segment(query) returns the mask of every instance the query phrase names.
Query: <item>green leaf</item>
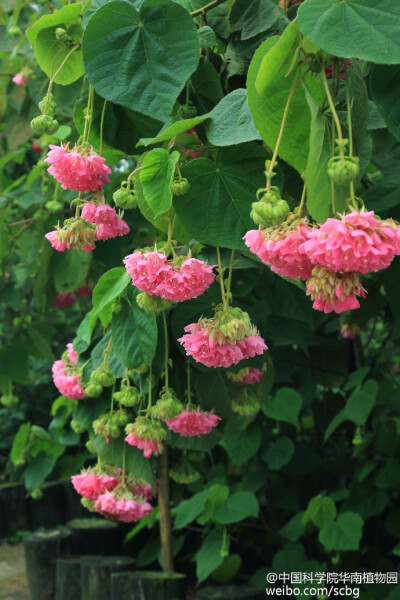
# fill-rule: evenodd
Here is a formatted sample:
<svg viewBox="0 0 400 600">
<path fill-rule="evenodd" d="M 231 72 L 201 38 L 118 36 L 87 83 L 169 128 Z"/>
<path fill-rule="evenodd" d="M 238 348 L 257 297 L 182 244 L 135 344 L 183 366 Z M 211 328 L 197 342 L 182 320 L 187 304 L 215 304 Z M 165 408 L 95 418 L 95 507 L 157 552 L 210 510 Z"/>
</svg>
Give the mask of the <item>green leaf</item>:
<svg viewBox="0 0 400 600">
<path fill-rule="evenodd" d="M 209 112 L 222 98 L 224 94 L 222 89 L 220 77 L 215 68 L 205 57 L 201 57 L 197 69 L 191 77 L 191 85 L 195 94 L 194 100 L 199 112 L 205 114 Z"/>
<path fill-rule="evenodd" d="M 278 20 L 288 23 L 288 19 L 282 9 L 272 0 L 254 0 L 250 2 L 247 0 L 235 0 L 229 13 L 229 21 L 230 27 L 233 32 L 240 32 L 241 39 L 245 40 L 252 37 L 273 27 Z"/>
<path fill-rule="evenodd" d="M 349 71 L 349 80 L 351 96 L 351 104 L 352 130 L 354 142 L 354 151 L 355 155 L 360 155 L 362 150 L 367 130 L 369 106 L 368 105 L 368 92 L 364 77 L 364 73 L 361 68 L 358 61 L 354 60 L 351 64 Z"/>
<path fill-rule="evenodd" d="M 145 155 L 140 173 L 140 178 L 145 199 L 147 203 L 153 212 L 156 218 L 168 212 L 171 207 L 172 199 L 171 185 L 173 181 L 175 172 L 175 167 L 179 159 L 179 152 L 175 151 L 170 154 L 163 148 L 154 148 Z"/>
<path fill-rule="evenodd" d="M 40 451 L 33 459 L 23 473 L 23 480 L 28 492 L 31 492 L 43 483 L 46 478 L 52 471 L 57 461 L 57 456 L 55 453 Z"/>
<path fill-rule="evenodd" d="M 290 461 L 294 454 L 295 447 L 291 439 L 285 436 L 277 439 L 276 442 L 270 442 L 262 456 L 264 460 L 268 463 L 269 468 L 272 470 L 279 470 Z"/>
<path fill-rule="evenodd" d="M 310 500 L 306 511 L 302 519 L 304 526 L 310 521 L 320 529 L 327 523 L 335 519 L 337 512 L 335 502 L 329 497 L 321 495 L 317 495 Z"/>
<path fill-rule="evenodd" d="M 190 499 L 180 503 L 176 509 L 175 516 L 174 529 L 180 529 L 192 522 L 202 513 L 209 495 L 209 490 L 207 489 L 193 495 Z"/>
<path fill-rule="evenodd" d="M 367 366 L 356 370 L 349 374 L 346 384 L 342 387 L 344 391 L 348 391 L 362 384 L 363 381 L 372 368 Z"/>
<path fill-rule="evenodd" d="M 225 558 L 223 562 L 211 575 L 212 579 L 218 581 L 219 583 L 226 584 L 232 580 L 239 570 L 242 564 L 242 559 L 240 555 L 236 554 L 232 554 Z"/>
<path fill-rule="evenodd" d="M 262 403 L 262 410 L 266 416 L 272 419 L 289 423 L 295 426 L 298 426 L 298 419 L 303 400 L 300 394 L 291 388 L 284 387 L 279 389 L 274 397 L 270 397 Z"/>
<path fill-rule="evenodd" d="M 378 63 L 391 64 L 400 63 L 400 40 L 398 34 L 400 27 L 400 4 L 394 0 L 308 0 L 300 6 L 298 13 L 299 26 L 304 35 L 328 53 L 337 56 L 349 58 L 354 57 Z"/>
<path fill-rule="evenodd" d="M 100 435 L 96 436 L 91 435 L 90 439 L 97 454 L 105 462 L 117 466 L 122 466 L 123 462 L 123 450 L 125 445 L 125 462 L 127 470 L 137 477 L 142 478 L 149 483 L 155 488 L 155 478 L 152 470 L 150 461 L 144 457 L 142 451 L 135 447 L 129 445 L 124 442 L 123 438 L 111 439 L 108 445 L 104 437 Z"/>
<path fill-rule="evenodd" d="M 154 358 L 157 342 L 157 330 L 156 319 L 154 313 L 147 313 L 141 310 L 136 303 L 134 298 L 128 300 L 124 300 L 121 311 L 113 315 L 112 324 L 112 330 L 113 348 L 118 358 L 124 366 L 130 369 L 134 369 L 138 367 L 143 363 L 150 364 Z"/>
<path fill-rule="evenodd" d="M 31 427 L 30 423 L 22 423 L 14 437 L 13 444 L 11 450 L 10 457 L 12 462 L 14 466 L 18 466 L 18 464 L 23 455 L 26 445 L 28 441 Z"/>
<path fill-rule="evenodd" d="M 76 334 L 77 334 L 73 342 L 74 349 L 79 353 L 83 352 L 88 348 L 90 344 L 93 331 L 97 321 L 97 317 L 95 311 L 91 309 L 85 316 L 79 325 Z"/>
<path fill-rule="evenodd" d="M 207 25 L 199 28 L 198 31 L 200 46 L 202 49 L 219 47 L 217 48 L 223 52 L 224 50 L 224 46 L 226 47 L 222 41 L 218 39 L 213 29 Z"/>
<path fill-rule="evenodd" d="M 255 227 L 250 217 L 251 205 L 255 200 L 256 190 L 266 183 L 263 172 L 266 155 L 265 150 L 256 144 L 247 144 L 238 147 L 221 150 L 216 153 L 215 162 L 205 158 L 191 160 L 183 169 L 181 174 L 189 180 L 190 188 L 183 198 L 174 198 L 174 206 L 181 223 L 193 237 L 202 243 L 237 249 L 245 249 L 242 238 L 246 231 Z"/>
<path fill-rule="evenodd" d="M 91 429 L 92 423 L 97 417 L 108 409 L 110 404 L 110 399 L 108 394 L 104 394 L 97 398 L 89 399 L 78 402 L 73 414 L 73 419 L 79 423 L 82 426 L 89 430 Z"/>
<path fill-rule="evenodd" d="M 377 488 L 382 489 L 391 489 L 396 490 L 400 485 L 400 464 L 398 460 L 394 458 L 389 458 L 381 468 L 380 468 L 375 477 L 375 484 Z"/>
<path fill-rule="evenodd" d="M 346 414 L 344 409 L 340 411 L 339 411 L 331 421 L 325 431 L 324 438 L 325 443 L 336 429 L 339 426 L 345 421 L 347 420 Z"/>
<path fill-rule="evenodd" d="M 215 529 L 204 538 L 201 548 L 195 555 L 196 565 L 196 571 L 198 582 L 202 582 L 223 562 L 224 558 L 221 553 L 223 542 L 223 531 Z"/>
<path fill-rule="evenodd" d="M 239 466 L 254 456 L 257 452 L 261 443 L 261 432 L 259 428 L 254 426 L 244 429 L 240 428 L 239 421 L 230 423 L 225 427 L 225 437 L 226 447 L 229 457 L 236 466 Z"/>
<path fill-rule="evenodd" d="M 49 78 L 51 77 L 61 65 L 70 51 L 70 47 L 57 40 L 55 36 L 55 31 L 57 27 L 63 27 L 68 28 L 68 34 L 72 36 L 74 40 L 79 41 L 81 36 L 82 30 L 79 23 L 83 7 L 81 3 L 76 3 L 65 6 L 59 10 L 50 15 L 44 15 L 33 24 L 27 31 L 27 36 L 29 40 L 34 48 L 36 58 L 39 65 Z M 77 49 L 70 56 L 56 77 L 54 82 L 64 85 L 71 84 L 84 74 L 84 69 L 81 50 Z"/>
<path fill-rule="evenodd" d="M 200 124 L 210 117 L 210 114 L 208 114 L 187 119 L 183 119 L 172 122 L 166 123 L 156 136 L 152 138 L 141 138 L 139 145 L 143 144 L 145 146 L 152 144 L 161 143 L 161 142 L 170 140 L 187 131 L 188 130 L 193 128 Z"/>
<path fill-rule="evenodd" d="M 280 38 L 276 36 L 267 39 L 257 50 L 250 65 L 247 79 L 248 101 L 255 125 L 267 145 L 273 148 L 277 141 L 286 104 L 295 83 L 302 72 L 302 68 L 295 70 L 288 74 L 293 58 L 294 53 L 299 44 L 299 34 L 297 21 L 293 21 L 287 28 Z M 286 122 L 279 149 L 279 156 L 301 173 L 305 170 L 309 151 L 309 142 L 311 119 L 303 85 L 298 85 L 294 93 L 288 110 Z M 308 74 L 304 78 L 305 86 L 318 102 L 322 102 L 323 92 L 315 78 Z"/>
<path fill-rule="evenodd" d="M 100 95 L 106 99 L 167 123 L 170 118 L 174 104 L 187 80 L 197 67 L 199 58 L 199 41 L 195 25 L 187 10 L 170 0 L 144 0 L 140 7 L 139 11 L 131 4 L 119 1 L 109 2 L 99 9 L 89 20 L 83 38 L 82 45 L 85 68 L 89 81 Z"/>
<path fill-rule="evenodd" d="M 359 386 L 354 390 L 348 399 L 345 408 L 345 414 L 348 419 L 359 425 L 365 425 L 368 417 L 375 403 L 377 397 L 379 386 L 375 380 L 368 380 L 362 388 Z"/>
<path fill-rule="evenodd" d="M 351 512 L 347 512 L 340 515 L 336 521 L 330 521 L 325 523 L 319 533 L 318 540 L 324 545 L 328 551 L 335 550 L 339 551 L 358 550 L 362 534 L 364 521 L 361 516 L 356 513 Z"/>
<path fill-rule="evenodd" d="M 400 65 L 393 66 L 379 65 L 375 65 L 372 70 L 369 81 L 370 88 L 373 100 L 375 101 L 378 112 L 384 120 L 390 132 L 399 140 L 400 138 L 400 109 L 398 101 L 400 93 Z"/>
<path fill-rule="evenodd" d="M 81 250 L 72 249 L 65 253 L 58 253 L 55 257 L 54 280 L 54 284 L 57 290 L 66 293 L 73 292 L 86 277 L 87 276 L 92 259 L 92 253 Z"/>
<path fill-rule="evenodd" d="M 247 93 L 245 89 L 240 88 L 235 90 L 223 98 L 210 114 L 211 120 L 207 127 L 207 137 L 210 143 L 217 146 L 228 146 L 261 139 L 260 135 L 256 129 L 248 106 Z"/>
<path fill-rule="evenodd" d="M 167 432 L 166 442 L 169 446 L 183 450 L 191 450 L 199 452 L 208 452 L 213 448 L 221 441 L 222 437 L 221 433 L 214 429 L 209 434 L 196 437 L 185 437 L 171 431 Z"/>
<path fill-rule="evenodd" d="M 215 512 L 215 518 L 219 523 L 226 524 L 235 523 L 251 517 L 258 518 L 259 508 L 259 504 L 256 496 L 252 492 L 244 491 L 240 491 L 230 496 L 224 505 L 218 507 Z"/>
<path fill-rule="evenodd" d="M 302 511 L 293 516 L 279 531 L 280 535 L 291 541 L 296 542 L 303 534 L 305 529 L 303 521 L 304 511 Z"/>
<path fill-rule="evenodd" d="M 105 328 L 111 320 L 111 306 L 114 301 L 121 294 L 131 281 L 131 279 L 129 275 L 123 267 L 116 267 L 109 270 L 101 276 L 93 291 L 92 301 L 93 303 L 93 311 L 91 315 L 91 320 L 99 316 Z M 104 315 L 102 313 L 107 306 L 110 309 Z"/>
</svg>

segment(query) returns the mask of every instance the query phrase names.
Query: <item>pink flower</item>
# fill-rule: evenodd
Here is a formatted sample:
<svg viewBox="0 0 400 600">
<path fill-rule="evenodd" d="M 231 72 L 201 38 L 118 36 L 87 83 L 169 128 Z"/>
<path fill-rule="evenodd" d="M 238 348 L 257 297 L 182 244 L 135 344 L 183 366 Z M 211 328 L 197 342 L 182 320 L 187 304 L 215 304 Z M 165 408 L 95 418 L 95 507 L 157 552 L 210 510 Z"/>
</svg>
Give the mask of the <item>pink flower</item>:
<svg viewBox="0 0 400 600">
<path fill-rule="evenodd" d="M 360 335 L 361 330 L 359 326 L 355 323 L 352 324 L 344 323 L 341 328 L 340 332 L 341 336 L 345 339 L 354 339 Z"/>
<path fill-rule="evenodd" d="M 153 489 L 151 485 L 152 484 L 146 483 L 145 484 L 142 488 L 142 486 L 138 484 L 139 485 L 134 486 L 133 491 L 134 494 L 140 497 L 144 500 L 151 500 L 153 497 Z"/>
<path fill-rule="evenodd" d="M 318 229 L 312 230 L 309 234 L 308 240 L 303 243 L 299 250 L 304 253 L 313 263 L 327 267 L 331 272 L 356 272 L 365 274 L 387 268 L 393 260 L 394 256 L 400 254 L 400 230 L 397 223 L 391 220 L 381 221 L 374 217 L 374 211 L 364 212 L 354 212 L 343 216 L 339 219 L 330 218 Z"/>
<path fill-rule="evenodd" d="M 134 286 L 149 294 L 159 296 L 164 299 L 179 302 L 200 296 L 212 283 L 215 278 L 212 266 L 200 260 L 190 257 L 168 260 L 165 254 L 156 251 L 147 253 L 135 252 L 124 259 L 125 268 L 130 275 Z"/>
<path fill-rule="evenodd" d="M 213 428 L 217 426 L 221 418 L 214 414 L 197 410 L 185 410 L 171 420 L 167 420 L 166 423 L 169 429 L 185 437 L 193 437 L 208 434 Z"/>
<path fill-rule="evenodd" d="M 92 223 L 96 224 L 96 240 L 106 240 L 129 233 L 130 229 L 127 223 L 123 220 L 119 218 L 114 208 L 104 203 L 97 205 L 90 202 L 86 202 L 82 210 L 82 218 Z"/>
<path fill-rule="evenodd" d="M 59 292 L 55 300 L 52 305 L 53 308 L 64 308 L 73 306 L 76 302 L 77 300 L 76 295 L 72 293 L 64 294 L 63 294 Z"/>
<path fill-rule="evenodd" d="M 260 258 L 263 263 L 269 265 L 272 271 L 286 277 L 306 279 L 311 276 L 312 265 L 309 259 L 301 249 L 301 245 L 306 241 L 311 230 L 308 226 L 302 223 L 298 225 L 284 226 L 262 230 L 251 230 L 247 232 L 243 239 L 250 250 Z"/>
<path fill-rule="evenodd" d="M 126 522 L 132 522 L 137 521 L 146 516 L 150 513 L 153 507 L 147 502 L 140 502 L 131 494 L 129 498 L 119 498 L 115 496 L 113 492 L 108 492 L 103 494 L 98 497 L 94 504 L 95 510 L 107 518 L 117 521 Z M 127 491 L 124 495 L 128 496 Z"/>
<path fill-rule="evenodd" d="M 72 476 L 71 479 L 73 485 L 76 491 L 82 496 L 91 500 L 96 500 L 101 495 L 114 489 L 120 482 L 118 477 L 99 475 L 92 471 L 88 470 L 81 472 L 81 474 Z"/>
<path fill-rule="evenodd" d="M 264 352 L 267 348 L 263 339 L 257 335 L 251 335 L 233 343 L 226 342 L 220 343 L 212 339 L 205 329 L 198 323 L 194 323 L 183 328 L 187 333 L 177 340 L 184 346 L 187 355 L 191 356 L 197 361 L 209 367 L 223 367 L 227 368 L 233 364 L 239 363 L 242 359 L 253 357 Z"/>
<path fill-rule="evenodd" d="M 54 176 L 56 180 L 60 182 L 63 189 L 69 188 L 81 192 L 98 192 L 109 180 L 108 174 L 112 171 L 105 163 L 104 158 L 92 152 L 75 149 L 70 151 L 67 144 L 63 146 L 50 145 L 50 150 L 47 155 L 46 162 L 51 165 L 47 171 Z"/>
<path fill-rule="evenodd" d="M 77 365 L 78 363 L 78 353 L 74 351 L 72 343 L 69 343 L 66 345 L 67 349 L 67 355 L 69 360 L 72 364 Z"/>
<path fill-rule="evenodd" d="M 50 241 L 52 247 L 57 250 L 63 252 L 67 249 L 67 244 L 58 240 L 57 235 L 57 229 L 46 234 L 45 233 L 45 237 Z"/>
<path fill-rule="evenodd" d="M 228 373 L 228 376 L 232 381 L 244 384 L 245 385 L 251 385 L 256 384 L 260 382 L 262 376 L 262 372 L 256 368 L 247 367 L 247 368 L 242 369 L 237 373 Z"/>
<path fill-rule="evenodd" d="M 53 380 L 55 385 L 60 393 L 70 399 L 83 399 L 85 396 L 81 383 L 80 374 L 73 369 L 62 359 L 54 362 L 52 368 Z"/>
<path fill-rule="evenodd" d="M 331 273 L 325 267 L 317 266 L 313 268 L 311 279 L 306 282 L 307 294 L 314 300 L 313 307 L 315 310 L 322 311 L 326 313 L 334 312 L 339 314 L 345 311 L 358 309 L 360 305 L 357 296 L 365 297 L 365 291 L 361 285 L 357 273 Z"/>
<path fill-rule="evenodd" d="M 151 439 L 140 438 L 136 434 L 132 432 L 125 437 L 125 441 L 129 444 L 135 446 L 139 449 L 144 450 L 143 454 L 145 458 L 151 458 L 152 454 L 159 455 L 159 449 L 157 443 Z"/>
<path fill-rule="evenodd" d="M 42 152 L 42 148 L 39 143 L 35 140 L 34 140 L 31 145 L 32 150 L 35 152 L 40 153 Z"/>
<path fill-rule="evenodd" d="M 76 290 L 76 293 L 82 296 L 90 296 L 92 293 L 92 289 L 91 287 L 87 285 L 83 285 Z"/>
<path fill-rule="evenodd" d="M 28 79 L 21 73 L 17 73 L 12 79 L 13 82 L 17 85 L 25 86 L 28 81 Z"/>
</svg>

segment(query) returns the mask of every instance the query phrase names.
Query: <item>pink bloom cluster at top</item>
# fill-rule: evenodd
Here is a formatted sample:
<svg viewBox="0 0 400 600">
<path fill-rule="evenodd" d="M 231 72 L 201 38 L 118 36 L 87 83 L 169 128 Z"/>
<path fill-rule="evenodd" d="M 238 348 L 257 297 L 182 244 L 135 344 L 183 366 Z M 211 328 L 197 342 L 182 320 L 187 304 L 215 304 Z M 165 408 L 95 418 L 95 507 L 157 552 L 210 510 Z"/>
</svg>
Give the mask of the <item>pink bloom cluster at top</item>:
<svg viewBox="0 0 400 600">
<path fill-rule="evenodd" d="M 83 219 L 92 223 L 96 224 L 96 240 L 105 240 L 128 234 L 130 230 L 128 225 L 124 220 L 119 218 L 114 208 L 104 203 L 97 205 L 88 201 L 83 207 L 81 215 Z"/>
<path fill-rule="evenodd" d="M 114 476 L 99 475 L 94 472 L 89 470 L 73 476 L 71 478 L 72 483 L 76 491 L 82 496 L 91 500 L 96 500 L 100 495 L 113 490 L 120 482 L 119 478 Z"/>
<path fill-rule="evenodd" d="M 169 429 L 185 437 L 193 437 L 208 434 L 213 428 L 217 426 L 221 418 L 214 414 L 200 411 L 185 410 L 171 420 L 167 420 L 166 423 Z"/>
<path fill-rule="evenodd" d="M 129 444 L 136 447 L 141 450 L 144 450 L 143 454 L 145 458 L 151 458 L 152 454 L 157 456 L 159 453 L 159 447 L 152 439 L 148 438 L 142 438 L 137 435 L 133 432 L 131 432 L 125 437 L 125 441 Z"/>
<path fill-rule="evenodd" d="M 171 301 L 183 301 L 200 296 L 211 284 L 214 280 L 215 276 L 212 271 L 213 267 L 202 261 L 194 258 L 188 258 L 184 260 L 180 267 L 175 266 L 162 252 L 135 252 L 124 259 L 125 268 L 132 278 L 132 282 L 138 289 L 152 295 L 156 295 Z"/>
<path fill-rule="evenodd" d="M 109 182 L 109 174 L 112 170 L 105 164 L 105 158 L 91 152 L 83 153 L 68 149 L 68 145 L 62 146 L 50 145 L 50 150 L 47 155 L 46 162 L 51 165 L 47 170 L 61 185 L 64 190 L 68 188 L 81 192 L 96 192 Z"/>
<path fill-rule="evenodd" d="M 95 502 L 94 507 L 96 511 L 101 513 L 104 516 L 112 520 L 123 522 L 130 522 L 137 521 L 146 516 L 150 513 L 153 507 L 147 502 L 138 502 L 135 498 L 128 499 L 118 498 L 111 492 L 107 492 L 99 496 Z"/>
<path fill-rule="evenodd" d="M 25 86 L 28 80 L 22 73 L 17 73 L 12 79 L 13 82 L 17 85 Z"/>
<path fill-rule="evenodd" d="M 310 231 L 308 238 L 298 250 L 305 254 L 312 263 L 327 267 L 331 272 L 356 272 L 364 274 L 387 268 L 392 261 L 395 255 L 400 254 L 400 230 L 393 221 L 391 225 L 375 218 L 373 210 L 368 212 L 353 212 L 344 216 L 340 219 L 330 218 L 317 229 Z"/>
<path fill-rule="evenodd" d="M 72 248 L 72 244 L 68 244 L 65 242 L 60 241 L 62 240 L 57 239 L 58 233 L 56 229 L 52 231 L 45 234 L 46 239 L 50 242 L 52 247 L 58 251 L 63 252 L 67 249 L 69 250 Z M 85 252 L 89 252 L 95 249 L 95 244 L 89 244 L 84 247 Z"/>
<path fill-rule="evenodd" d="M 249 230 L 244 237 L 245 242 L 251 251 L 259 257 L 264 264 L 270 265 L 272 271 L 281 275 L 295 279 L 297 278 L 306 279 L 311 275 L 312 265 L 311 261 L 301 249 L 301 245 L 305 242 L 310 231 L 308 226 L 301 224 L 301 225 L 286 232 L 269 237 L 261 230 Z"/>
<path fill-rule="evenodd" d="M 187 333 L 178 340 L 184 347 L 187 354 L 191 356 L 197 361 L 209 367 L 228 367 L 241 361 L 246 358 L 251 358 L 264 352 L 267 348 L 263 339 L 258 335 L 251 335 L 239 340 L 234 344 L 228 343 L 219 343 L 211 339 L 206 330 L 201 327 L 198 323 L 194 323 L 183 328 Z"/>
<path fill-rule="evenodd" d="M 83 388 L 82 389 L 80 378 L 77 374 L 68 372 L 68 364 L 62 359 L 54 362 L 52 367 L 53 381 L 59 392 L 63 395 L 70 399 L 83 399 L 85 396 Z"/>
<path fill-rule="evenodd" d="M 64 294 L 60 292 L 59 292 L 55 300 L 52 305 L 53 308 L 65 308 L 73 306 L 76 303 L 77 299 L 76 295 L 73 293 Z"/>
</svg>

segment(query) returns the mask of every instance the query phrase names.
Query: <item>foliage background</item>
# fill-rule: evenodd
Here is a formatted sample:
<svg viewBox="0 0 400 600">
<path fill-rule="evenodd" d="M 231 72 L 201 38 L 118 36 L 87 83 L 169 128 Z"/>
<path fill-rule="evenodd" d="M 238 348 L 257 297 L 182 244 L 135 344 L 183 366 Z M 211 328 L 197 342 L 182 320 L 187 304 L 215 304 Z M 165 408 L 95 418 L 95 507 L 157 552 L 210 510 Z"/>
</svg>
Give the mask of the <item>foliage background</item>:
<svg viewBox="0 0 400 600">
<path fill-rule="evenodd" d="M 2 0 L 0 11 L 0 111 L 1 115 L 0 204 L 1 314 L 0 387 L 4 397 L 10 394 L 11 381 L 20 404 L 0 408 L 0 448 L 5 480 L 23 478 L 30 493 L 48 477 L 69 477 L 92 457 L 84 445 L 85 438 L 69 430 L 71 416 L 90 430 L 91 420 L 108 405 L 108 397 L 76 403 L 56 397 L 50 380 L 51 364 L 79 329 L 74 342 L 95 367 L 110 334 L 132 326 L 134 293 L 129 287 L 116 295 L 114 284 L 123 257 L 135 249 L 167 237 L 162 206 L 150 205 L 142 194 L 138 209 L 124 214 L 133 234 L 97 245 L 94 253 L 52 251 L 43 235 L 70 213 L 69 204 L 75 194 L 62 191 L 46 171 L 43 159 L 32 147 L 30 123 L 47 88 L 52 56 L 48 47 L 57 25 L 72 26 L 82 45 L 68 69 L 62 70 L 53 88 L 60 128 L 53 136 L 41 136 L 38 141 L 44 153 L 49 143 L 77 139 L 82 132 L 89 80 L 95 90 L 91 143 L 98 149 L 101 111 L 106 97 L 104 153 L 114 173 L 105 191 L 106 200 L 153 145 L 167 149 L 174 138 L 191 191 L 172 202 L 178 218 L 174 235 L 215 265 L 215 246 L 221 246 L 224 267 L 229 264 L 230 249 L 237 249 L 232 291 L 235 304 L 247 310 L 271 349 L 251 366 L 266 364 L 267 370 L 256 391 L 262 410 L 256 419 L 241 418 L 231 411 L 231 400 L 240 393 L 240 385 L 229 382 L 222 369 L 208 370 L 192 362 L 192 382 L 198 404 L 224 418 L 218 433 L 186 443 L 170 435 L 171 460 L 178 462 L 185 447 L 202 478 L 189 486 L 172 485 L 174 524 L 173 539 L 178 569 L 195 574 L 200 583 L 210 576 L 219 581 L 248 580 L 262 586 L 267 571 L 397 571 L 400 546 L 399 350 L 399 258 L 387 270 L 364 278 L 368 296 L 357 312 L 341 317 L 314 312 L 300 285 L 274 275 L 247 253 L 240 237 L 253 226 L 249 214 L 256 190 L 264 184 L 263 165 L 276 141 L 281 115 L 291 77 L 286 77 L 300 31 L 315 45 L 336 56 L 353 58 L 350 71 L 355 144 L 363 165 L 357 189 L 368 208 L 400 220 L 399 121 L 398 102 L 400 50 L 395 33 L 400 22 L 399 6 L 395 0 L 349 0 L 343 5 L 333 1 L 305 0 L 296 22 L 297 5 L 285 12 L 271 0 L 225 1 L 203 15 L 188 16 L 202 6 L 202 0 L 156 1 L 65 3 L 59 0 L 34 4 Z M 316 175 L 326 159 L 326 121 L 310 76 L 311 99 L 302 89 L 295 101 L 299 118 L 293 113 L 280 147 L 279 185 L 292 207 L 300 201 L 303 171 L 309 187 L 308 209 L 313 219 L 325 220 L 329 213 L 323 176 Z M 148 95 L 149 72 L 133 74 L 145 51 L 138 37 L 125 59 L 114 45 L 101 38 L 136 20 L 139 5 L 142 14 L 166 10 L 173 21 L 162 34 L 170 38 L 169 64 L 161 65 L 154 85 L 160 95 Z M 169 318 L 173 387 L 182 399 L 185 393 L 185 359 L 175 341 L 185 325 L 210 312 L 220 299 L 217 283 L 202 297 L 171 308 Z M 139 552 L 138 566 L 152 565 L 160 555 L 156 510 L 131 533 L 148 526 L 149 539 Z M 254 87 L 262 60 L 283 33 L 276 64 L 260 95 Z M 69 309 L 52 308 L 57 292 L 72 293 L 85 284 L 98 286 L 92 302 L 83 296 Z M 155 466 L 131 450 L 129 464 L 135 472 L 154 482 Z M 112 367 L 120 378 L 125 356 L 130 360 L 138 341 L 133 335 L 129 348 L 113 348 Z M 378 585 L 364 587 L 363 598 L 399 598 L 399 589 Z M 343 321 L 359 324 L 363 333 L 354 340 L 343 340 L 339 333 Z M 14 86 L 10 77 L 26 65 L 33 70 L 27 86 Z M 95 441 L 95 450 L 107 459 L 119 461 L 118 448 Z M 188 96 L 198 115 L 181 122 L 177 110 Z M 127 319 L 112 317 L 111 306 L 118 296 L 124 304 Z M 163 368 L 161 328 L 153 367 L 159 375 Z M 338 94 L 339 114 L 346 128 L 343 88 Z M 202 157 L 193 160 L 181 150 L 202 147 Z M 157 61 L 157 47 L 149 40 L 150 61 Z M 389 15 L 376 20 L 372 5 Z M 352 35 L 345 36 L 341 9 Z M 55 211 L 48 208 L 49 199 L 60 203 Z M 21 423 L 11 456 L 12 439 Z M 195 136 L 183 133 L 196 126 Z M 368 28 L 377 34 L 372 44 Z M 139 311 L 134 318 L 150 319 Z M 318 29 L 318 14 L 325 25 Z"/>
</svg>

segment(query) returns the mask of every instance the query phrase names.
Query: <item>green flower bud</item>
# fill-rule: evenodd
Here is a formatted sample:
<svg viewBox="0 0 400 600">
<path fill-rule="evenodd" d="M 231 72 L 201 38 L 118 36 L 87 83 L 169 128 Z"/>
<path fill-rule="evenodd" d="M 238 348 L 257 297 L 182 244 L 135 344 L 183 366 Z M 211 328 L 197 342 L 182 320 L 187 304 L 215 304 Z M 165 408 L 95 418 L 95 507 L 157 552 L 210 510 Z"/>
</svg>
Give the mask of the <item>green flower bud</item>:
<svg viewBox="0 0 400 600">
<path fill-rule="evenodd" d="M 181 106 L 180 106 L 177 112 L 180 117 L 184 119 L 194 118 L 197 114 L 197 110 L 193 105 L 189 104 L 185 104 Z"/>
<path fill-rule="evenodd" d="M 164 390 L 161 394 L 158 400 L 151 410 L 151 416 L 156 419 L 161 420 L 168 420 L 173 418 L 182 412 L 183 408 L 182 404 L 176 396 L 174 391 L 170 387 L 168 390 Z"/>
<path fill-rule="evenodd" d="M 115 191 L 113 195 L 113 199 L 116 205 L 124 209 L 131 209 L 136 208 L 138 203 L 138 199 L 135 191 L 123 186 Z"/>
<path fill-rule="evenodd" d="M 139 402 L 140 398 L 140 394 L 137 388 L 129 386 L 123 386 L 119 392 L 114 393 L 114 398 L 123 406 L 130 407 L 135 406 Z"/>
<path fill-rule="evenodd" d="M 58 122 L 49 115 L 40 115 L 32 120 L 30 125 L 31 125 L 32 130 L 40 134 L 47 134 L 52 135 L 58 130 L 59 126 Z"/>
<path fill-rule="evenodd" d="M 16 406 L 19 402 L 19 398 L 16 396 L 12 394 L 4 394 L 0 399 L 1 402 L 4 407 L 9 408 Z"/>
<path fill-rule="evenodd" d="M 341 157 L 334 157 L 329 160 L 327 171 L 330 178 L 337 184 L 343 186 L 353 181 L 357 176 L 359 172 L 359 157 L 346 157 L 342 160 Z"/>
<path fill-rule="evenodd" d="M 115 412 L 114 412 L 111 417 L 111 424 L 115 425 L 119 427 L 121 426 L 125 426 L 128 422 L 129 421 L 129 417 L 127 413 L 124 411 L 120 410 Z"/>
<path fill-rule="evenodd" d="M 115 384 L 116 378 L 114 374 L 111 370 L 107 370 L 105 369 L 100 372 L 99 373 L 97 378 L 98 382 L 101 386 L 108 387 L 109 387 Z"/>
<path fill-rule="evenodd" d="M 172 182 L 171 186 L 171 190 L 174 196 L 184 196 L 188 191 L 190 187 L 188 180 L 186 178 L 182 178 L 181 180 L 177 179 Z"/>
<path fill-rule="evenodd" d="M 22 33 L 22 32 L 21 28 L 17 25 L 13 25 L 8 28 L 8 33 L 13 37 L 17 37 L 21 35 Z"/>
<path fill-rule="evenodd" d="M 257 225 L 261 225 L 267 227 L 277 226 L 285 220 L 290 210 L 288 203 L 280 197 L 279 188 L 273 187 L 269 192 L 263 193 L 260 199 L 256 202 L 252 203 L 252 210 L 250 216 Z M 258 195 L 264 190 L 259 190 Z"/>
<path fill-rule="evenodd" d="M 71 36 L 69 36 L 67 32 L 64 28 L 60 27 L 57 27 L 55 31 L 55 36 L 56 40 L 66 44 L 69 44 L 72 40 Z"/>
<path fill-rule="evenodd" d="M 96 452 L 94 448 L 94 446 L 91 440 L 88 440 L 85 445 L 88 451 L 92 454 L 96 454 Z"/>
<path fill-rule="evenodd" d="M 47 219 L 48 215 L 47 211 L 43 208 L 40 208 L 34 212 L 33 217 L 36 222 L 43 222 Z"/>
<path fill-rule="evenodd" d="M 136 301 L 139 307 L 148 312 L 152 312 L 159 313 L 169 308 L 172 304 L 172 302 L 168 300 L 160 298 L 159 296 L 155 296 L 142 292 L 136 296 Z"/>
<path fill-rule="evenodd" d="M 199 472 L 189 463 L 186 462 L 173 468 L 169 470 L 169 475 L 175 482 L 185 484 L 189 484 L 199 480 L 201 476 Z"/>
<path fill-rule="evenodd" d="M 53 116 L 55 112 L 56 104 L 54 96 L 51 92 L 49 96 L 50 97 L 44 96 L 44 97 L 42 101 L 40 101 L 38 105 L 40 110 L 41 110 L 43 115 Z"/>
<path fill-rule="evenodd" d="M 100 396 L 102 392 L 103 387 L 99 384 L 93 383 L 89 383 L 84 389 L 85 395 L 89 398 L 95 398 Z"/>
<path fill-rule="evenodd" d="M 76 421 L 75 420 L 71 420 L 70 426 L 73 431 L 78 434 L 84 433 L 86 430 L 87 429 Z"/>
<path fill-rule="evenodd" d="M 42 498 L 43 494 L 43 493 L 40 487 L 36 487 L 30 494 L 31 498 L 36 500 Z"/>
</svg>

